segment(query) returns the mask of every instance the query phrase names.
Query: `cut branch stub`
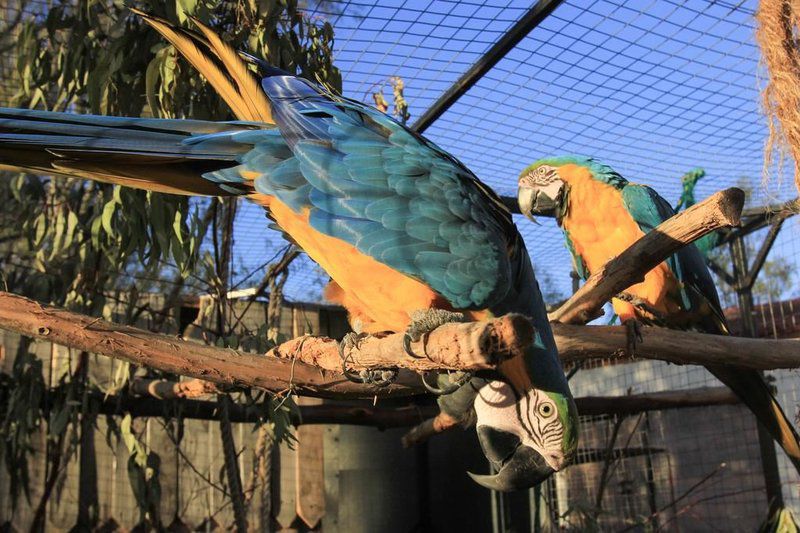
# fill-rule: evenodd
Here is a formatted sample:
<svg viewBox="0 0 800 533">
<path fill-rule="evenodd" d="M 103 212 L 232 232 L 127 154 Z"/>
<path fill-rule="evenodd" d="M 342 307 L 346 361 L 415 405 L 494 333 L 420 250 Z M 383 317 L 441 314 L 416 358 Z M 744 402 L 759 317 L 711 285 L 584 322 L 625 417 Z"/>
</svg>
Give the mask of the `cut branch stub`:
<svg viewBox="0 0 800 533">
<path fill-rule="evenodd" d="M 640 239 L 618 256 L 607 262 L 601 269 L 594 273 L 580 289 L 558 309 L 549 315 L 550 321 L 565 323 L 585 323 L 597 317 L 600 310 L 605 303 L 632 285 L 642 281 L 646 273 L 688 244 L 715 230 L 738 225 L 744 202 L 744 192 L 737 188 L 730 188 L 716 193 L 707 199 L 668 219 Z"/>
</svg>

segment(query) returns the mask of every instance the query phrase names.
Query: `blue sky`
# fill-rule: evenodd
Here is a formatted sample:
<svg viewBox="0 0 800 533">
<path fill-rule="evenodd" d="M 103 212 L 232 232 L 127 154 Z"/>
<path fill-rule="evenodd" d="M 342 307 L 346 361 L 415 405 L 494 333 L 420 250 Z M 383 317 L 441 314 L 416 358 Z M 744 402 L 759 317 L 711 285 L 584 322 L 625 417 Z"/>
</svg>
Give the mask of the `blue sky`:
<svg viewBox="0 0 800 533">
<path fill-rule="evenodd" d="M 543 156 L 570 153 L 590 155 L 610 164 L 631 181 L 652 185 L 673 204 L 680 194 L 680 175 L 697 166 L 708 172 L 696 191 L 700 198 L 746 179 L 754 191 L 753 205 L 793 196 L 789 173 L 780 186 L 772 183 L 768 194 L 761 186 L 766 125 L 760 110 L 758 50 L 753 37 L 755 0 L 740 2 L 692 0 L 685 3 L 666 0 L 631 2 L 601 0 L 596 2 L 568 0 L 560 6 L 425 132 L 426 136 L 463 161 L 478 176 L 502 194 L 514 194 L 517 174 L 529 163 Z M 395 0 L 376 2 L 357 1 L 323 4 L 314 14 L 332 21 L 336 34 L 335 60 L 343 75 L 345 95 L 370 102 L 372 89 L 394 75 L 403 77 L 413 122 L 528 9 L 529 2 L 492 0 L 463 2 Z M 543 284 L 557 291 L 568 292 L 570 263 L 559 230 L 551 220 L 537 227 L 521 218 L 518 222 Z M 236 252 L 242 271 L 252 270 L 268 260 L 283 243 L 278 235 L 264 229 L 264 215 L 257 207 L 244 206 L 237 221 Z M 286 295 L 295 300 L 317 300 L 324 277 L 307 259 L 295 264 Z M 785 227 L 773 253 L 797 260 L 800 250 L 797 222 L 793 220 Z"/>
</svg>

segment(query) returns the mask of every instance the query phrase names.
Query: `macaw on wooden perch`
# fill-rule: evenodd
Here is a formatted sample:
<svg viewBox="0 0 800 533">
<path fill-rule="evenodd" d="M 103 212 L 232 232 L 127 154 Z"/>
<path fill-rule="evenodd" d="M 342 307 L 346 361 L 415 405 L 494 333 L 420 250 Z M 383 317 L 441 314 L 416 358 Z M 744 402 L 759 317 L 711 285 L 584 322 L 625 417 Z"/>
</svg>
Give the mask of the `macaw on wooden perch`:
<svg viewBox="0 0 800 533">
<path fill-rule="evenodd" d="M 554 216 L 562 230 L 577 273 L 585 279 L 662 222 L 674 215 L 673 209 L 655 190 L 646 186 L 630 183 L 611 168 L 587 157 L 565 156 L 539 160 L 524 170 L 519 177 L 518 199 L 522 213 L 532 219 L 537 215 Z M 633 285 L 612 302 L 615 312 L 629 328 L 629 335 L 635 335 L 637 321 L 646 324 L 713 334 L 729 334 L 716 289 L 702 255 L 694 245 L 689 245 L 646 274 L 643 282 Z M 784 450 L 796 468 L 800 471 L 800 445 L 798 435 L 759 372 L 725 365 L 711 365 L 706 368 L 737 395 Z"/>
<path fill-rule="evenodd" d="M 284 235 L 298 245 L 332 277 L 326 297 L 347 307 L 354 329 L 361 332 L 406 331 L 413 341 L 445 321 L 483 319 L 516 311 L 532 318 L 537 337 L 523 356 L 503 362 L 493 376 L 473 377 L 455 393 L 439 398 L 442 411 L 460 420 L 475 407 L 480 444 L 497 474 L 472 477 L 483 486 L 499 490 L 530 488 L 565 466 L 575 454 L 577 443 L 577 413 L 558 356 L 543 303 L 526 248 L 503 202 L 458 160 L 388 116 L 361 103 L 332 95 L 312 84 L 229 47 L 212 31 L 195 20 L 200 34 L 143 13 L 138 13 L 178 49 L 211 83 L 239 120 L 230 122 L 106 117 L 11 109 L 0 110 L 0 166 L 91 179 L 155 191 L 191 195 L 242 195 L 264 207 Z M 343 342 L 359 342 L 352 335 Z"/>
</svg>

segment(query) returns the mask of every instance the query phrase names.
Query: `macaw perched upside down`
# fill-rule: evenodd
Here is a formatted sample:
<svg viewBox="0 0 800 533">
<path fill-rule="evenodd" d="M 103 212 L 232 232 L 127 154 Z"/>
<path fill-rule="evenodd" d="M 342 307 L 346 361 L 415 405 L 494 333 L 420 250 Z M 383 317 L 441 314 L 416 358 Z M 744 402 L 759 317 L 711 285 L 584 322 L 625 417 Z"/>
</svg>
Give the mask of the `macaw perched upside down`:
<svg viewBox="0 0 800 533">
<path fill-rule="evenodd" d="M 650 187 L 630 183 L 609 167 L 589 158 L 577 156 L 568 156 L 538 160 L 520 174 L 518 199 L 522 213 L 531 218 L 535 215 L 555 216 L 563 232 L 577 272 L 584 280 L 662 222 L 674 215 L 672 207 Z M 628 288 L 625 299 L 614 298 L 612 302 L 615 311 L 622 321 L 629 324 L 638 321 L 648 324 L 715 334 L 727 334 L 728 330 L 715 287 L 702 255 L 694 245 L 689 245 L 646 274 L 643 281 Z M 757 371 L 722 365 L 708 365 L 707 369 L 737 395 L 783 448 L 795 466 L 800 472 L 800 445 L 797 434 L 762 377 Z"/>
<path fill-rule="evenodd" d="M 543 303 L 526 248 L 503 203 L 462 164 L 430 142 L 371 107 L 326 93 L 312 84 L 231 49 L 210 30 L 197 22 L 202 34 L 173 26 L 163 20 L 139 13 L 207 78 L 235 113 L 239 122 L 116 118 L 9 109 L 0 110 L 0 165 L 34 172 L 82 177 L 156 191 L 195 195 L 243 195 L 266 208 L 278 227 L 333 278 L 327 295 L 346 307 L 356 328 L 366 332 L 403 331 L 412 326 L 412 314 L 423 309 L 461 312 L 466 319 L 481 319 L 517 311 L 533 318 L 537 337 L 524 356 L 504 363 L 492 379 L 475 378 L 456 394 L 439 399 L 443 411 L 459 419 L 475 407 L 478 436 L 486 455 L 499 472 L 493 476 L 473 476 L 480 484 L 503 491 L 530 487 L 567 465 L 577 446 L 577 414 L 557 354 Z"/>
</svg>

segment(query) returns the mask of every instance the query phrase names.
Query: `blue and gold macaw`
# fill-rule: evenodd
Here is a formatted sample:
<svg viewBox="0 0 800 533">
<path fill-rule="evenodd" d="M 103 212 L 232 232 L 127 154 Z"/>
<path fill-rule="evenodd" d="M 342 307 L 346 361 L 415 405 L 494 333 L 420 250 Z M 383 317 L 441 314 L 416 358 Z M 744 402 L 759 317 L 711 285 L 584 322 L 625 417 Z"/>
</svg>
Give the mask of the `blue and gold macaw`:
<svg viewBox="0 0 800 533">
<path fill-rule="evenodd" d="M 524 244 L 502 201 L 455 158 L 391 118 L 366 105 L 334 95 L 248 55 L 235 52 L 212 31 L 195 20 L 200 33 L 173 26 L 162 19 L 139 13 L 203 74 L 232 109 L 239 121 L 219 123 L 202 121 L 119 118 L 9 109 L 0 110 L 0 165 L 40 173 L 80 177 L 156 191 L 192 195 L 242 195 L 264 207 L 282 232 L 300 247 L 332 277 L 326 296 L 347 308 L 354 328 L 363 332 L 408 331 L 416 338 L 443 317 L 478 320 L 514 312 L 532 317 L 537 336 L 524 355 L 501 364 L 496 375 L 473 379 L 456 393 L 439 399 L 442 411 L 458 419 L 475 408 L 479 441 L 498 474 L 474 477 L 480 484 L 503 491 L 531 487 L 566 465 L 575 453 L 577 442 L 577 414 L 558 356 L 534 273 Z"/>
<path fill-rule="evenodd" d="M 539 215 L 554 216 L 562 229 L 577 272 L 584 280 L 662 222 L 674 215 L 672 207 L 651 187 L 630 183 L 611 168 L 587 157 L 567 156 L 539 160 L 524 170 L 519 177 L 518 201 L 523 214 L 530 218 Z M 716 289 L 702 255 L 694 245 L 689 245 L 646 274 L 643 281 L 628 288 L 621 297 L 612 300 L 615 312 L 625 324 L 641 323 L 714 334 L 727 334 L 728 330 Z M 705 367 L 737 395 L 785 451 L 795 466 L 800 471 L 800 445 L 797 434 L 759 372 L 725 365 L 719 364 Z"/>
</svg>

